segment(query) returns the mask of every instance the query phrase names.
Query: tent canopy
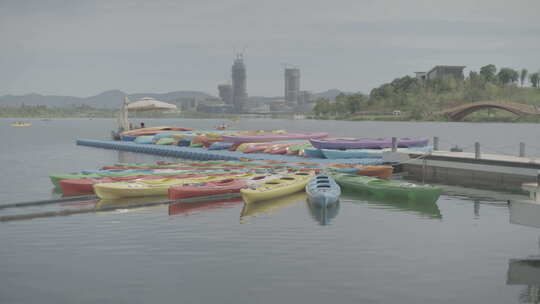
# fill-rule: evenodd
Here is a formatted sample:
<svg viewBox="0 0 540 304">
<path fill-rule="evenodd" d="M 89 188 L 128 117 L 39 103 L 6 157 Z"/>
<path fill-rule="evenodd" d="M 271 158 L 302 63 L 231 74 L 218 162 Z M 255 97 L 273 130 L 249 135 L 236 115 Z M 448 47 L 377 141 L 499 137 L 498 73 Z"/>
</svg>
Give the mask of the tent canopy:
<svg viewBox="0 0 540 304">
<path fill-rule="evenodd" d="M 135 101 L 128 104 L 127 105 L 126 109 L 129 111 L 141 111 L 162 110 L 177 110 L 177 106 L 176 105 L 160 101 L 154 99 L 149 97 L 145 97 L 140 100 Z"/>
</svg>

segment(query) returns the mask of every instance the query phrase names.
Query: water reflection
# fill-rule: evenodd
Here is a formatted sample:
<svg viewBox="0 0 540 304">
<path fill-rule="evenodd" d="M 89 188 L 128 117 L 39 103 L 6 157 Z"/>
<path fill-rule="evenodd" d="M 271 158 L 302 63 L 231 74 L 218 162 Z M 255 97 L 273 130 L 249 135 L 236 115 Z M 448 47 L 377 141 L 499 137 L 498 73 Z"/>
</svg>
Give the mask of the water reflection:
<svg viewBox="0 0 540 304">
<path fill-rule="evenodd" d="M 507 285 L 526 285 L 526 288 L 523 289 L 519 296 L 519 303 L 540 303 L 540 256 L 533 256 L 525 259 L 510 259 L 507 275 Z"/>
<path fill-rule="evenodd" d="M 531 227 L 540 228 L 540 204 L 527 201 L 515 200 L 511 200 L 509 204 L 509 217 L 510 223 L 520 225 Z"/>
<path fill-rule="evenodd" d="M 362 202 L 373 206 L 385 208 L 398 211 L 411 212 L 416 213 L 428 218 L 440 219 L 443 217 L 435 201 L 434 202 L 403 200 L 394 198 L 385 198 L 383 199 L 355 192 L 346 191 L 342 195 L 342 200 L 349 198 L 354 203 Z"/>
<path fill-rule="evenodd" d="M 478 200 L 474 200 L 474 206 L 473 204 L 474 212 L 473 210 L 475 219 L 479 219 L 480 215 L 480 201 Z"/>
<path fill-rule="evenodd" d="M 164 202 L 168 201 L 168 196 L 153 196 L 151 197 L 136 197 L 116 199 L 102 199 L 97 202 L 95 206 L 96 210 L 104 210 L 122 208 L 131 208 L 140 207 L 159 204 L 159 202 Z"/>
<path fill-rule="evenodd" d="M 284 197 L 269 200 L 250 203 L 245 203 L 241 213 L 241 219 L 244 217 L 250 217 L 255 216 L 261 214 L 269 214 L 275 212 L 280 209 L 287 207 L 300 201 L 305 201 L 307 198 L 307 194 L 303 192 L 300 192 Z"/>
<path fill-rule="evenodd" d="M 331 207 L 327 208 L 322 208 L 310 203 L 306 200 L 306 204 L 312 217 L 321 225 L 326 225 L 330 223 L 330 220 L 336 217 L 338 213 L 340 208 L 340 204 L 339 202 Z"/>
<path fill-rule="evenodd" d="M 241 197 L 233 197 L 235 198 L 223 199 L 218 199 L 203 201 L 185 202 L 177 203 L 173 203 L 169 205 L 168 212 L 169 215 L 177 215 L 181 214 L 188 215 L 192 214 L 194 212 L 206 211 L 215 209 L 228 208 L 233 207 L 244 202 Z"/>
</svg>

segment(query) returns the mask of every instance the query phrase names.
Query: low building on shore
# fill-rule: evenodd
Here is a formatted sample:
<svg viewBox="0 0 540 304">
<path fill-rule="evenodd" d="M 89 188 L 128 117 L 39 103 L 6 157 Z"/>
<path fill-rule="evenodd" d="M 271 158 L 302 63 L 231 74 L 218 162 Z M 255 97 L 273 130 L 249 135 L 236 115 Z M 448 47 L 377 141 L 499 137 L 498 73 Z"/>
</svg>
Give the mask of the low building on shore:
<svg viewBox="0 0 540 304">
<path fill-rule="evenodd" d="M 459 80 L 463 80 L 464 78 L 463 69 L 464 71 L 465 66 L 437 65 L 427 72 L 415 72 L 416 78 L 420 80 L 431 80 L 438 79 L 446 77 L 451 76 Z"/>
</svg>

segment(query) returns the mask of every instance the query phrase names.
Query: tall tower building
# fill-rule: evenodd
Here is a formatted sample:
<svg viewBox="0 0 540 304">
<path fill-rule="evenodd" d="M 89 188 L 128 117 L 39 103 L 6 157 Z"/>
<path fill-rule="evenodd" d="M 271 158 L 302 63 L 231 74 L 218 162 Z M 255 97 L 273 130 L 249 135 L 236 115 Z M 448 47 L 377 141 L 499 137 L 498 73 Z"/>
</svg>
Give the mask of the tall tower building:
<svg viewBox="0 0 540 304">
<path fill-rule="evenodd" d="M 247 80 L 246 69 L 243 60 L 243 54 L 237 54 L 236 58 L 232 67 L 232 102 L 236 113 L 241 113 L 244 109 L 247 99 L 246 78 Z"/>
<path fill-rule="evenodd" d="M 218 85 L 219 94 L 220 98 L 224 101 L 224 103 L 228 105 L 232 105 L 233 103 L 233 92 L 232 85 L 228 84 L 220 84 L 222 85 Z"/>
<path fill-rule="evenodd" d="M 300 83 L 300 70 L 297 68 L 285 68 L 285 87 L 284 98 L 287 104 L 292 107 L 296 107 L 299 103 Z"/>
</svg>

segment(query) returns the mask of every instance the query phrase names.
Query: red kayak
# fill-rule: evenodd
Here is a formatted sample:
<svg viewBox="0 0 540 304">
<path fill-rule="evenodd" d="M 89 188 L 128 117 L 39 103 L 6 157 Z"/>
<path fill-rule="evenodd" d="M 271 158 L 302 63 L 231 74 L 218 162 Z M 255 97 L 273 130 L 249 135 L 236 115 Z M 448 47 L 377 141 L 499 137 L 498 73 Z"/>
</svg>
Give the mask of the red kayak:
<svg viewBox="0 0 540 304">
<path fill-rule="evenodd" d="M 168 189 L 168 197 L 172 200 L 182 199 L 192 197 L 197 197 L 224 194 L 237 193 L 249 183 L 256 181 L 261 181 L 272 176 L 260 176 L 256 176 L 248 179 L 229 179 L 213 182 L 209 182 L 192 185 L 185 185 L 172 187 Z"/>
<path fill-rule="evenodd" d="M 286 144 L 277 144 L 270 147 L 263 151 L 264 153 L 275 154 L 284 154 L 287 152 L 287 148 L 290 146 L 294 145 L 295 144 L 290 144 L 284 143 Z"/>
<path fill-rule="evenodd" d="M 262 152 L 268 148 L 272 146 L 272 144 L 265 143 L 259 144 L 258 144 L 254 143 L 256 144 L 251 144 L 243 150 L 243 153 L 253 153 Z"/>
<path fill-rule="evenodd" d="M 69 179 L 61 180 L 59 184 L 63 193 L 63 196 L 73 196 L 89 194 L 94 194 L 93 185 L 99 183 L 119 182 L 123 181 L 146 180 L 168 178 L 190 178 L 197 177 L 210 176 L 206 174 L 184 174 L 182 175 L 142 175 L 122 177 L 115 177 L 93 178 L 73 179 Z M 221 174 L 211 174 L 211 176 L 224 176 L 228 175 L 239 174 L 237 173 L 223 173 Z"/>
<path fill-rule="evenodd" d="M 227 180 L 223 180 L 214 182 L 210 182 L 194 185 L 185 185 L 172 187 L 168 189 L 168 195 L 169 199 L 174 200 L 182 199 L 192 197 L 208 196 L 213 195 L 233 193 L 239 193 L 242 188 L 246 186 L 247 181 L 245 180 L 225 179 Z"/>
</svg>

